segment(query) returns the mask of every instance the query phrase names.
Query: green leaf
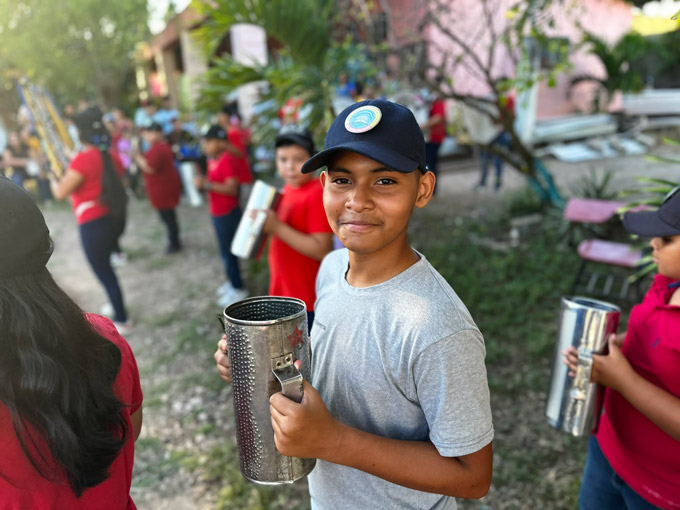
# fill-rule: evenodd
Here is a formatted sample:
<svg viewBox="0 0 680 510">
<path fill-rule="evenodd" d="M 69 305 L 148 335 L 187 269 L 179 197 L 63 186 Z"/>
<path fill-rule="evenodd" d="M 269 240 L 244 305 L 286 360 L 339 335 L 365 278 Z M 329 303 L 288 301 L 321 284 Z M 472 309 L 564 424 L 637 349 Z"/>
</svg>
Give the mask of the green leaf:
<svg viewBox="0 0 680 510">
<path fill-rule="evenodd" d="M 649 161 L 655 162 L 666 163 L 676 164 L 680 164 L 680 160 L 677 160 L 670 158 L 660 156 L 650 155 L 645 157 L 645 159 Z"/>
</svg>

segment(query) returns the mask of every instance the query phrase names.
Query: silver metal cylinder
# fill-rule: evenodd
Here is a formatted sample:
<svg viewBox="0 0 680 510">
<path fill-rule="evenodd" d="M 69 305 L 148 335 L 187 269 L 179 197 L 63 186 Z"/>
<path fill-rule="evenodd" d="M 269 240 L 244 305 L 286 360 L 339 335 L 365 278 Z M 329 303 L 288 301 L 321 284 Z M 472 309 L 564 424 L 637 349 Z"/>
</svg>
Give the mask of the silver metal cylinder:
<svg viewBox="0 0 680 510">
<path fill-rule="evenodd" d="M 248 259 L 258 257 L 262 251 L 266 238 L 262 231 L 266 217 L 265 209 L 276 209 L 281 196 L 275 187 L 258 180 L 254 184 L 240 222 L 231 244 L 231 251 L 235 256 Z"/>
<path fill-rule="evenodd" d="M 293 482 L 308 474 L 315 466 L 315 459 L 296 458 L 282 455 L 276 450 L 270 412 L 269 397 L 279 391 L 292 400 L 300 402 L 303 396 L 303 377 L 309 381 L 311 374 L 311 367 L 305 303 L 299 299 L 283 297 L 265 296 L 250 298 L 228 306 L 221 317 L 227 339 L 233 388 L 240 466 L 244 478 L 256 483 L 273 485 Z M 300 371 L 293 365 L 296 360 L 301 360 Z"/>
<path fill-rule="evenodd" d="M 607 342 L 610 335 L 616 332 L 620 315 L 620 309 L 612 304 L 584 297 L 562 298 L 560 318 L 552 371 L 551 384 L 546 407 L 546 415 L 549 423 L 556 428 L 578 437 L 588 435 L 597 428 L 602 402 L 602 389 L 590 381 L 593 354 L 601 354 L 607 352 Z M 568 376 L 569 369 L 563 362 L 562 351 L 571 346 L 575 347 L 578 352 L 578 364 L 574 378 Z"/>
</svg>

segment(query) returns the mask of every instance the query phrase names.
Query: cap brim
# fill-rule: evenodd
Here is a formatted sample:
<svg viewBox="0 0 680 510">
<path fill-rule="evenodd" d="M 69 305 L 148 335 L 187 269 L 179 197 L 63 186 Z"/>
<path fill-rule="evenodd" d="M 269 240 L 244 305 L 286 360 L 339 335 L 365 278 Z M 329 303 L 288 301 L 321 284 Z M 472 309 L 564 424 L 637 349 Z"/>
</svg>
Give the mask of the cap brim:
<svg viewBox="0 0 680 510">
<path fill-rule="evenodd" d="M 351 141 L 320 152 L 306 162 L 301 169 L 302 173 L 309 173 L 327 165 L 332 160 L 336 153 L 344 150 L 354 152 L 378 162 L 393 170 L 405 173 L 409 173 L 418 169 L 418 162 L 404 156 L 375 143 L 364 141 Z"/>
<path fill-rule="evenodd" d="M 680 229 L 674 227 L 662 221 L 659 217 L 657 211 L 645 211 L 643 212 L 629 212 L 624 215 L 623 220 L 624 227 L 631 233 L 644 237 L 659 237 L 680 235 Z"/>
</svg>

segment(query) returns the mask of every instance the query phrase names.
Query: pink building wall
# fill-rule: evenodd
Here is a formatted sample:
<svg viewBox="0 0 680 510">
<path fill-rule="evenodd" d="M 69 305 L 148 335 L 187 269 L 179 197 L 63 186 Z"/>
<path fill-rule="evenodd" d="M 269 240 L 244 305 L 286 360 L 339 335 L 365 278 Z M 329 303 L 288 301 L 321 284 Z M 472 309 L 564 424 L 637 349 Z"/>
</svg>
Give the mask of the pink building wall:
<svg viewBox="0 0 680 510">
<path fill-rule="evenodd" d="M 631 7 L 622 0 L 576 0 L 562 3 L 553 13 L 555 24 L 548 34 L 555 37 L 567 37 L 571 42 L 572 52 L 570 56 L 571 70 L 558 76 L 554 87 L 549 87 L 544 82 L 539 86 L 538 97 L 537 118 L 547 118 L 586 110 L 592 96 L 592 88 L 580 86 L 568 97 L 569 84 L 572 77 L 581 74 L 604 76 L 604 70 L 599 60 L 582 49 L 574 49 L 580 39 L 579 23 L 587 30 L 612 44 L 631 29 L 632 21 Z M 508 21 L 507 12 L 518 0 L 490 0 L 489 4 L 493 7 L 490 17 L 485 16 L 481 0 L 443 0 L 449 7 L 438 17 L 450 31 L 468 44 L 485 63 L 489 59 L 488 50 L 491 38 L 490 25 L 499 34 Z M 390 13 L 391 30 L 394 44 L 418 39 L 417 28 L 424 11 L 425 0 L 386 0 Z M 457 91 L 484 97 L 491 92 L 468 58 L 465 64 L 457 66 L 455 72 L 451 73 L 449 64 L 447 77 L 452 77 Z M 446 35 L 431 27 L 425 34 L 430 62 L 438 66 L 442 66 L 442 53 L 450 53 L 453 47 Z M 514 64 L 503 45 L 499 42 L 493 56 L 492 77 L 515 76 Z M 545 16 L 538 12 L 539 20 Z"/>
</svg>

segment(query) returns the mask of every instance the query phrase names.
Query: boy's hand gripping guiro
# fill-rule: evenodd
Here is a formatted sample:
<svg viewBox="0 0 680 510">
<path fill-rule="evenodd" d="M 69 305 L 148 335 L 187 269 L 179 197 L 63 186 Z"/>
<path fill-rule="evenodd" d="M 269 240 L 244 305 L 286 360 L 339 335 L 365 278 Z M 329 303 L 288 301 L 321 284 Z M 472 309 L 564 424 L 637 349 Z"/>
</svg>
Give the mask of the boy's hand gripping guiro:
<svg viewBox="0 0 680 510">
<path fill-rule="evenodd" d="M 621 382 L 627 379 L 633 369 L 630 364 L 621 351 L 621 347 L 625 338 L 625 333 L 611 334 L 608 340 L 609 353 L 600 355 L 594 353 L 590 381 L 613 389 L 618 390 Z M 564 357 L 563 361 L 569 368 L 569 376 L 574 377 L 578 363 L 578 354 L 576 348 L 572 346 L 562 352 Z"/>
<path fill-rule="evenodd" d="M 224 333 L 218 343 L 218 347 L 214 355 L 217 367 L 218 373 L 222 379 L 229 383 L 231 382 L 230 373 L 230 361 L 228 355 L 227 348 L 228 350 L 226 336 Z"/>
</svg>

